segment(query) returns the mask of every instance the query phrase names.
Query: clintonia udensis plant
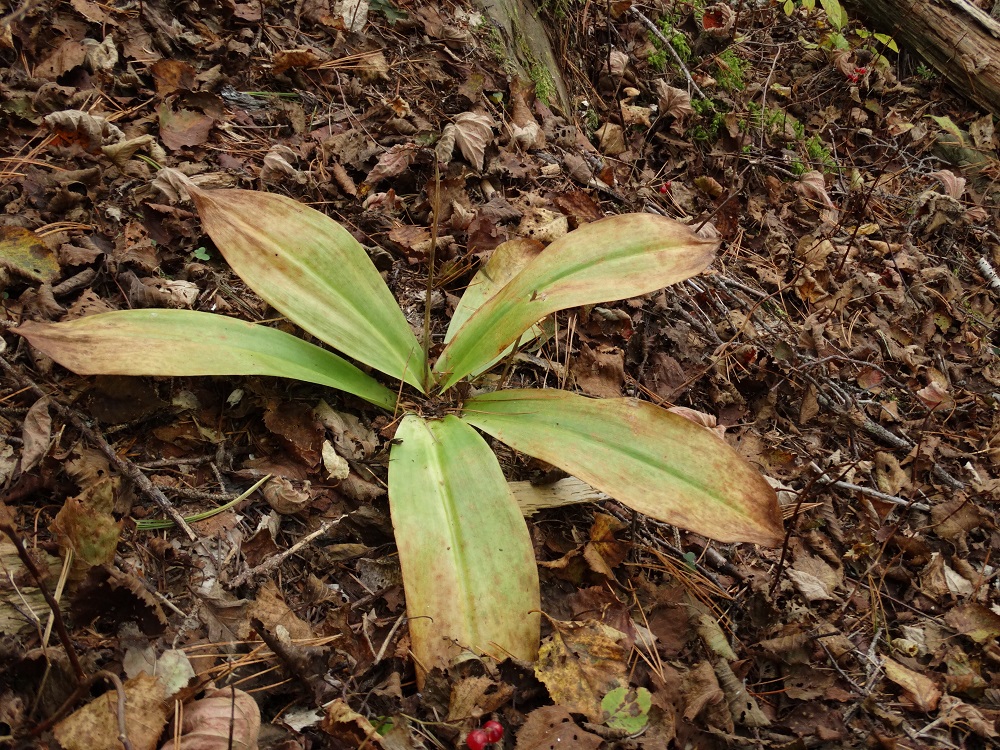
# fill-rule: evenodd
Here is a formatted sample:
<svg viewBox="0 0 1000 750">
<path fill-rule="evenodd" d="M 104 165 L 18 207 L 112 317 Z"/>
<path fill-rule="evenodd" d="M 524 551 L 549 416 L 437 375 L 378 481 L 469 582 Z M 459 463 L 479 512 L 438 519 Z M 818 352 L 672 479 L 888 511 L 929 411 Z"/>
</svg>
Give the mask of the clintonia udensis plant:
<svg viewBox="0 0 1000 750">
<path fill-rule="evenodd" d="M 718 246 L 677 221 L 651 214 L 617 215 L 587 224 L 536 252 L 532 243 L 513 241 L 500 246 L 471 282 L 451 320 L 440 356 L 431 363 L 364 248 L 336 221 L 289 198 L 250 190 L 203 190 L 178 173 L 171 174 L 188 190 L 208 234 L 234 271 L 267 302 L 290 321 L 350 359 L 383 373 L 394 382 L 388 387 L 342 356 L 279 330 L 225 316 L 186 310 L 145 309 L 111 312 L 60 323 L 25 322 L 16 330 L 38 349 L 76 373 L 167 376 L 262 375 L 297 379 L 345 391 L 401 417 L 390 452 L 388 494 L 402 571 L 412 648 L 420 683 L 428 670 L 448 665 L 470 653 L 535 660 L 539 643 L 540 610 L 538 576 L 529 532 L 494 453 L 481 433 L 554 465 L 641 513 L 719 541 L 780 545 L 782 516 L 773 489 L 749 463 L 709 430 L 650 403 L 630 398 L 594 399 L 557 389 L 477 390 L 477 380 L 516 346 L 538 336 L 538 323 L 559 310 L 643 295 L 693 276 L 709 265 Z"/>
</svg>

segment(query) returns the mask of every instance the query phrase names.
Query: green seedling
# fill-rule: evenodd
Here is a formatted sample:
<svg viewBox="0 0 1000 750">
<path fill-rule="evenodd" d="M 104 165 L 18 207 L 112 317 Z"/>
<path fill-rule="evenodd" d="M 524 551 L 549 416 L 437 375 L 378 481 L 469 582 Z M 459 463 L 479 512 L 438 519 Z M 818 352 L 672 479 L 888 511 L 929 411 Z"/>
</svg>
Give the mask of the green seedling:
<svg viewBox="0 0 1000 750">
<path fill-rule="evenodd" d="M 203 190 L 172 169 L 167 175 L 189 191 L 206 231 L 233 270 L 270 305 L 313 337 L 392 380 L 390 388 L 342 356 L 277 329 L 219 315 L 185 310 L 146 309 L 112 312 L 56 324 L 25 322 L 16 330 L 36 348 L 77 373 L 168 376 L 261 375 L 291 378 L 342 390 L 400 417 L 388 464 L 389 501 L 402 570 L 412 648 L 420 685 L 428 671 L 474 654 L 535 660 L 539 646 L 539 579 L 527 527 L 495 455 L 480 432 L 551 463 L 640 512 L 723 542 L 745 541 L 776 547 L 782 540 L 782 518 L 774 491 L 753 467 L 709 430 L 649 403 L 627 398 L 595 400 L 558 389 L 481 389 L 482 376 L 516 347 L 538 336 L 538 323 L 559 310 L 640 296 L 695 275 L 711 262 L 717 246 L 676 221 L 652 214 L 621 215 L 586 224 L 538 252 L 532 243 L 513 241 L 500 246 L 474 278 L 455 311 L 436 362 L 431 362 L 364 248 L 336 221 L 285 196 L 242 190 Z"/>
</svg>

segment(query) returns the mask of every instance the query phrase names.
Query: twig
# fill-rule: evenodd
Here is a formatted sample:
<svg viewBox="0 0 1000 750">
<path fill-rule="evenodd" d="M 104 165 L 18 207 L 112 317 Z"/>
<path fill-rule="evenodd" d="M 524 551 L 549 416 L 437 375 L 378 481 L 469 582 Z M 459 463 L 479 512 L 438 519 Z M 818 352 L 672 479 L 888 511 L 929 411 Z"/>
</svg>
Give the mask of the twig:
<svg viewBox="0 0 1000 750">
<path fill-rule="evenodd" d="M 323 523 L 321 527 L 306 535 L 293 545 L 282 552 L 269 558 L 256 567 L 246 570 L 229 583 L 229 588 L 234 588 L 243 584 L 255 576 L 264 575 L 275 569 L 283 562 L 315 539 L 325 534 L 334 526 L 347 517 L 346 513 L 337 518 Z"/>
<path fill-rule="evenodd" d="M 57 634 L 66 652 L 78 684 L 83 684 L 87 682 L 87 678 L 74 648 L 67 629 L 58 603 L 45 585 L 42 574 L 32 557 L 28 553 L 20 536 L 13 522 L 13 516 L 5 504 L 0 504 L 0 530 L 10 539 L 16 550 L 19 558 L 34 580 L 50 609 Z"/>
<path fill-rule="evenodd" d="M 117 706 L 116 715 L 119 733 L 117 738 L 125 750 L 133 750 L 133 746 L 127 735 L 126 710 L 126 694 L 122 683 L 118 676 L 110 672 L 101 670 L 82 682 L 56 712 L 43 722 L 32 729 L 28 736 L 37 737 L 53 726 L 65 712 L 90 691 L 91 686 L 99 679 L 104 679 L 112 684 L 117 694 Z"/>
<path fill-rule="evenodd" d="M 821 392 L 817 394 L 817 401 L 822 405 L 861 429 L 884 444 L 896 450 L 904 450 L 909 451 L 917 445 L 909 440 L 898 436 L 874 422 L 858 410 L 856 414 L 852 413 L 845 404 L 838 403 Z M 961 490 L 965 488 L 965 484 L 952 476 L 940 465 L 934 462 L 931 468 L 932 473 L 940 480 L 952 489 Z"/>
<path fill-rule="evenodd" d="M 34 9 L 34 7 L 40 4 L 40 0 L 25 0 L 20 6 L 0 19 L 0 26 L 7 26 L 21 19 Z"/>
<path fill-rule="evenodd" d="M 988 260 L 985 256 L 981 256 L 977 261 L 977 267 L 983 275 L 990 286 L 995 290 L 1000 292 L 1000 279 Z"/>
<path fill-rule="evenodd" d="M 69 422 L 90 442 L 102 452 L 121 474 L 125 475 L 132 482 L 181 528 L 191 541 L 195 541 L 198 537 L 165 495 L 131 462 L 119 456 L 109 443 L 98 432 L 91 428 L 77 412 L 53 399 L 50 404 L 64 420 Z M 49 395 L 29 378 L 21 373 L 4 357 L 0 356 L 0 365 L 13 380 L 21 387 L 31 391 L 40 399 Z"/>
<path fill-rule="evenodd" d="M 689 71 L 670 41 L 666 38 L 659 28 L 646 16 L 633 6 L 630 10 L 665 46 L 669 51 L 690 85 L 700 98 L 704 99 L 708 98 L 694 81 Z"/>
<path fill-rule="evenodd" d="M 810 462 L 810 468 L 818 473 L 817 482 L 824 485 L 857 492 L 882 501 L 923 512 L 930 512 L 930 506 L 924 503 L 909 500 L 862 486 L 838 480 L 833 480 L 826 476 L 824 471 L 814 462 Z"/>
</svg>

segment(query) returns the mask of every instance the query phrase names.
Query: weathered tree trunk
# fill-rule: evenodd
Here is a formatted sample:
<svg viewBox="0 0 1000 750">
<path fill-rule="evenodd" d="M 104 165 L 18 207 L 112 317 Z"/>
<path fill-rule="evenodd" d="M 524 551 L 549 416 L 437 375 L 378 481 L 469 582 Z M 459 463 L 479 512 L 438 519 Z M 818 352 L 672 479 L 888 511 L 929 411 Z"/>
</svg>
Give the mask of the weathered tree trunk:
<svg viewBox="0 0 1000 750">
<path fill-rule="evenodd" d="M 522 78 L 535 84 L 536 92 L 548 104 L 557 106 L 564 114 L 571 111 L 568 93 L 561 72 L 560 66 L 552 50 L 550 40 L 540 19 L 533 0 L 476 0 L 477 3 L 502 30 L 509 60 Z"/>
<path fill-rule="evenodd" d="M 892 35 L 897 42 L 914 50 L 930 65 L 955 86 L 959 92 L 994 115 L 1000 116 L 1000 22 L 965 0 L 853 0 L 852 5 L 871 20 L 878 29 Z"/>
</svg>

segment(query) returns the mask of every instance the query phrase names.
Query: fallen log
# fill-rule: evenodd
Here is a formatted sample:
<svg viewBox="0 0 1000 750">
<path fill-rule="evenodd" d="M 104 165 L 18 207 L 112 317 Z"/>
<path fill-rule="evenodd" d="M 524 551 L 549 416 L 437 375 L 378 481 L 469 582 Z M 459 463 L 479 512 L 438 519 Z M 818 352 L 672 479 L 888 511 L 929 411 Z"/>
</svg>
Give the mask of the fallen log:
<svg viewBox="0 0 1000 750">
<path fill-rule="evenodd" d="M 1000 118 L 1000 21 L 965 0 L 853 0 L 850 5 L 868 19 L 877 30 L 890 34 L 900 44 L 910 48 L 953 85 L 958 92 Z"/>
</svg>

